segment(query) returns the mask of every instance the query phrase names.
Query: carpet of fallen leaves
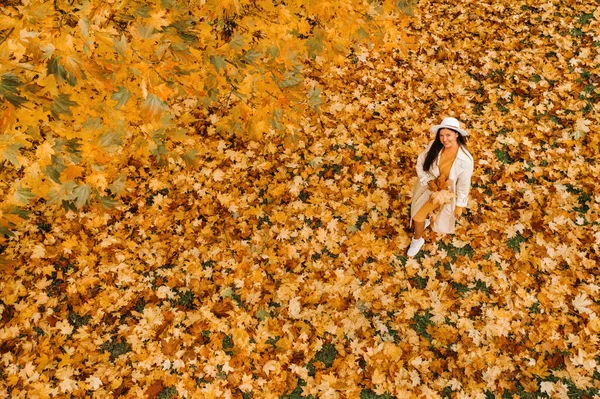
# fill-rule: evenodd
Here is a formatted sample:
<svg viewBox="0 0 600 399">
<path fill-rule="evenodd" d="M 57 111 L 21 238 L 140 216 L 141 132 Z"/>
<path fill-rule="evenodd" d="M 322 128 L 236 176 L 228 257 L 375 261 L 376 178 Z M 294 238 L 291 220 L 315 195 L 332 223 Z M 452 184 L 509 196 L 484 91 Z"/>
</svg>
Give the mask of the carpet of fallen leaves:
<svg viewBox="0 0 600 399">
<path fill-rule="evenodd" d="M 194 168 L 174 160 L 160 170 L 131 165 L 127 175 L 134 177 L 121 207 L 110 211 L 65 212 L 38 202 L 30 219 L 4 247 L 0 278 L 0 398 L 88 397 L 175 398 L 538 398 L 597 398 L 600 394 L 599 207 L 600 13 L 595 2 L 469 1 L 446 2 L 429 0 L 418 3 L 407 30 L 416 43 L 411 53 L 370 49 L 351 55 L 343 67 L 322 71 L 316 59 L 309 77 L 324 87 L 320 116 L 308 120 L 295 137 L 269 136 L 263 143 L 217 133 L 208 125 Z M 428 230 L 423 253 L 411 260 L 404 256 L 411 235 L 406 229 L 415 158 L 430 138 L 428 128 L 448 114 L 459 118 L 471 133 L 469 145 L 477 161 L 470 202 L 454 236 L 437 237 Z"/>
</svg>

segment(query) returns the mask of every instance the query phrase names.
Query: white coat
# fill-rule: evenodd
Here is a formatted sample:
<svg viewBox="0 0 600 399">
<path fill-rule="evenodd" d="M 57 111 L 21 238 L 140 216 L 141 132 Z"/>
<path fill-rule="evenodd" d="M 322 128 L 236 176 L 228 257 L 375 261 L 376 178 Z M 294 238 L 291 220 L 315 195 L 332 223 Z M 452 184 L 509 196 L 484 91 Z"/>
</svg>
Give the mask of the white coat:
<svg viewBox="0 0 600 399">
<path fill-rule="evenodd" d="M 449 175 L 449 179 L 452 183 L 451 188 L 455 194 L 455 198 L 449 203 L 442 206 L 438 216 L 432 226 L 433 230 L 439 233 L 446 234 L 450 234 L 454 233 L 455 227 L 455 215 L 454 213 L 456 206 L 466 207 L 468 202 L 468 198 L 474 166 L 474 161 L 472 156 L 468 150 L 464 147 L 460 146 L 455 160 L 451 168 Z M 416 166 L 417 176 L 412 192 L 411 217 L 411 226 L 412 224 L 412 219 L 418 211 L 428 200 L 432 192 L 428 188 L 429 181 L 437 179 L 440 174 L 438 166 L 440 155 L 427 172 L 423 170 L 423 164 L 428 151 L 433 143 L 429 143 L 425 150 L 419 155 Z"/>
</svg>

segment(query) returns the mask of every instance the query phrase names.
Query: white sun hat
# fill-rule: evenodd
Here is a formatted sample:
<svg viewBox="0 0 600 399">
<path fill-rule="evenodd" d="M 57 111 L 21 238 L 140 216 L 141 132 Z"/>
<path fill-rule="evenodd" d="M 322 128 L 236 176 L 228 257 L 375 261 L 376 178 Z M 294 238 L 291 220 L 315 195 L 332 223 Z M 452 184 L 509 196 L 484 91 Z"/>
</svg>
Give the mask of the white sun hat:
<svg viewBox="0 0 600 399">
<path fill-rule="evenodd" d="M 446 128 L 453 130 L 457 132 L 463 136 L 468 136 L 468 132 L 460 128 L 460 124 L 458 120 L 456 118 L 450 117 L 445 117 L 440 125 L 436 125 L 431 127 L 431 133 L 437 133 L 439 129 Z"/>
</svg>

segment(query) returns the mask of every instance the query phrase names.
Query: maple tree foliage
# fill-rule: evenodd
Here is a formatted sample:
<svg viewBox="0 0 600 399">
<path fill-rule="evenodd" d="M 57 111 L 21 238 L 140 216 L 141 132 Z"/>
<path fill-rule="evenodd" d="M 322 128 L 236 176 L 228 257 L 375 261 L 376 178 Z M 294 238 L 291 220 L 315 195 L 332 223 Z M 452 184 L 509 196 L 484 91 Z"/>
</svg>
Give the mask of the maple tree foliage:
<svg viewBox="0 0 600 399">
<path fill-rule="evenodd" d="M 600 14 L 592 2 L 562 2 L 422 1 L 415 5 L 355 1 L 95 2 L 8 1 L 0 18 L 0 145 L 2 198 L 0 262 L 0 397 L 263 397 L 294 398 L 519 397 L 582 398 L 600 395 L 598 268 L 600 245 L 598 189 L 600 70 Z M 429 127 L 448 114 L 459 118 L 471 133 L 469 147 L 476 160 L 470 202 L 454 236 L 438 237 L 428 229 L 422 254 L 410 260 L 404 256 L 411 235 L 405 231 L 416 157 L 430 139 Z"/>
<path fill-rule="evenodd" d="M 402 36 L 394 25 L 402 11 L 392 2 L 373 4 L 359 0 L 350 0 L 335 5 L 327 2 L 295 1 L 284 3 L 276 1 L 205 1 L 194 3 L 173 0 L 151 3 L 144 1 L 80 3 L 56 0 L 15 2 L 4 8 L 1 22 L 3 63 L 1 69 L 2 117 L 0 127 L 3 133 L 1 160 L 20 170 L 4 201 L 10 215 L 13 207 L 39 197 L 77 211 L 93 200 L 107 209 L 116 205 L 115 197 L 124 193 L 128 175 L 123 170 L 133 163 L 140 165 L 160 165 L 178 158 L 192 164 L 201 142 L 198 136 L 210 127 L 219 133 L 258 138 L 271 129 L 292 136 L 308 110 L 318 108 L 320 88 L 316 82 L 307 78 L 304 71 L 306 61 L 339 63 L 357 46 L 387 39 L 394 43 Z"/>
</svg>

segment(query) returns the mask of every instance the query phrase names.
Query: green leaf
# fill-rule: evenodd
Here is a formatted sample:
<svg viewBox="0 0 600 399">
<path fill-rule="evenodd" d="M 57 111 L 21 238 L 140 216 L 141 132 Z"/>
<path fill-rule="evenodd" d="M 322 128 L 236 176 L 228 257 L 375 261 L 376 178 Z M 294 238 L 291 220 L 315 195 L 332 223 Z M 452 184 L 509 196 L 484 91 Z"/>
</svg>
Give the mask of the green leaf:
<svg viewBox="0 0 600 399">
<path fill-rule="evenodd" d="M 112 193 L 116 194 L 120 194 L 124 192 L 125 190 L 125 183 L 126 179 L 125 175 L 119 175 L 113 182 L 109 187 L 109 189 Z"/>
<path fill-rule="evenodd" d="M 267 49 L 267 54 L 272 58 L 276 58 L 280 56 L 280 51 L 278 47 L 276 46 L 272 46 Z"/>
<path fill-rule="evenodd" d="M 15 193 L 15 199 L 20 202 L 27 204 L 32 199 L 36 198 L 36 195 L 32 193 L 31 189 L 28 188 L 18 187 Z"/>
<path fill-rule="evenodd" d="M 195 159 L 199 152 L 194 148 L 192 148 L 185 153 L 181 155 L 182 159 L 189 165 L 191 165 L 193 164 Z"/>
<path fill-rule="evenodd" d="M 262 321 L 267 317 L 268 317 L 269 314 L 266 309 L 261 307 L 255 314 L 255 317 Z"/>
<path fill-rule="evenodd" d="M 99 130 L 102 126 L 102 120 L 99 116 L 93 117 L 89 115 L 88 116 L 86 120 L 83 124 L 82 124 L 85 128 L 93 130 Z"/>
<path fill-rule="evenodd" d="M 115 200 L 112 199 L 107 196 L 102 196 L 104 197 L 100 197 L 100 203 L 103 208 L 108 209 L 112 209 L 119 205 L 119 201 Z"/>
<path fill-rule="evenodd" d="M 176 51 L 180 51 L 178 46 L 185 46 L 187 49 L 187 44 L 192 44 L 198 41 L 198 37 L 194 33 L 195 26 L 189 20 L 181 20 L 177 21 L 173 21 L 168 27 L 176 29 L 177 32 L 180 38 L 187 43 L 173 43 L 173 47 Z"/>
<path fill-rule="evenodd" d="M 255 62 L 253 62 L 263 54 L 253 49 L 249 49 L 251 50 L 246 51 L 241 59 L 245 62 L 250 64 L 255 65 Z"/>
<path fill-rule="evenodd" d="M 70 139 L 65 142 L 65 149 L 67 153 L 67 159 L 74 163 L 78 165 L 81 160 L 81 143 L 82 139 L 77 137 L 77 138 Z"/>
<path fill-rule="evenodd" d="M 82 144 L 81 143 L 82 139 L 78 137 L 72 139 L 68 139 L 65 143 L 65 150 L 69 153 L 75 154 L 79 154 L 81 151 L 80 149 Z"/>
<path fill-rule="evenodd" d="M 309 88 L 308 96 L 308 100 L 309 106 L 318 112 L 319 111 L 319 107 L 322 103 L 322 101 L 320 97 L 321 91 L 319 88 L 314 87 L 310 89 Z"/>
<path fill-rule="evenodd" d="M 119 91 L 116 92 L 112 94 L 111 99 L 117 101 L 117 105 L 116 105 L 115 109 L 118 110 L 124 105 L 126 104 L 131 96 L 131 92 L 125 87 L 123 86 L 117 86 L 119 90 Z"/>
<path fill-rule="evenodd" d="M 75 197 L 75 206 L 79 209 L 81 209 L 88 202 L 91 192 L 90 187 L 86 185 L 78 185 L 73 191 L 73 193 Z"/>
<path fill-rule="evenodd" d="M 232 298 L 232 297 L 234 293 L 233 289 L 231 287 L 227 287 L 221 294 L 222 297 L 225 298 Z"/>
<path fill-rule="evenodd" d="M 157 97 L 151 94 L 150 93 L 142 103 L 142 107 L 146 109 L 153 115 L 157 115 L 161 112 L 167 109 L 167 105 L 161 100 Z"/>
<path fill-rule="evenodd" d="M 122 144 L 121 135 L 118 131 L 109 131 L 101 134 L 98 138 L 98 147 L 106 150 L 110 150 L 114 146 L 118 146 Z"/>
<path fill-rule="evenodd" d="M 69 85 L 74 87 L 77 83 L 77 79 L 75 75 L 71 72 L 68 72 L 67 75 L 67 82 Z"/>
<path fill-rule="evenodd" d="M 233 338 L 229 335 L 227 335 L 223 338 L 222 345 L 222 349 L 224 349 L 224 350 L 233 348 L 234 346 Z"/>
<path fill-rule="evenodd" d="M 139 32 L 141 37 L 145 39 L 149 39 L 153 36 L 156 31 L 154 27 L 150 24 L 146 25 L 138 22 L 137 27 L 138 32 Z"/>
<path fill-rule="evenodd" d="M 396 2 L 396 6 L 400 11 L 409 16 L 413 16 L 413 8 L 417 1 L 413 0 L 399 0 Z"/>
<path fill-rule="evenodd" d="M 64 66 L 63 66 L 59 64 L 60 56 L 56 57 L 52 56 L 48 61 L 47 66 L 47 74 L 50 75 L 54 75 L 57 79 L 61 80 L 65 80 L 66 78 L 66 72 Z"/>
<path fill-rule="evenodd" d="M 14 206 L 16 207 L 11 208 L 9 212 L 11 214 L 17 215 L 18 216 L 22 219 L 29 219 L 30 211 L 27 210 L 22 207 L 18 206 Z"/>
<path fill-rule="evenodd" d="M 8 92 L 3 95 L 4 99 L 10 103 L 17 108 L 19 108 L 25 103 L 29 100 L 21 96 L 16 95 L 12 93 Z"/>
<path fill-rule="evenodd" d="M 3 74 L 0 83 L 0 94 L 3 98 L 14 106 L 18 108 L 27 101 L 27 99 L 19 95 L 19 87 L 23 85 L 23 84 L 17 76 L 9 72 L 10 73 Z"/>
<path fill-rule="evenodd" d="M 0 83 L 0 93 L 7 92 L 17 93 L 18 87 L 23 85 L 19 78 L 14 74 L 9 72 L 2 75 Z"/>
<path fill-rule="evenodd" d="M 0 225 L 0 234 L 1 234 L 7 237 L 13 237 L 15 236 L 13 232 L 12 232 L 7 228 L 3 226 Z"/>
<path fill-rule="evenodd" d="M 136 16 L 144 18 L 148 18 L 150 17 L 150 13 L 152 10 L 152 6 L 147 4 L 145 4 L 138 6 L 138 8 L 134 11 L 133 15 Z"/>
<path fill-rule="evenodd" d="M 285 88 L 299 85 L 303 81 L 303 77 L 302 74 L 298 73 L 295 71 L 288 71 L 284 73 L 284 78 L 282 82 L 280 84 L 281 87 L 285 87 Z"/>
<path fill-rule="evenodd" d="M 369 38 L 369 34 L 363 27 L 359 27 L 356 32 L 356 36 L 357 35 L 359 39 L 365 39 Z"/>
<path fill-rule="evenodd" d="M 4 153 L 3 151 L 2 158 L 6 160 L 7 160 L 16 167 L 20 167 L 17 157 L 19 154 L 19 150 L 23 145 L 18 143 L 14 143 L 5 148 Z"/>
<path fill-rule="evenodd" d="M 113 39 L 113 47 L 116 52 L 120 55 L 122 56 L 126 56 L 126 54 L 128 43 L 126 36 L 122 34 L 119 40 L 115 39 Z"/>
<path fill-rule="evenodd" d="M 209 56 L 210 62 L 214 67 L 217 72 L 221 69 L 225 69 L 226 68 L 226 64 L 225 57 L 217 55 L 213 56 Z"/>
<path fill-rule="evenodd" d="M 51 155 L 51 164 L 46 166 L 45 171 L 47 176 L 55 182 L 61 185 L 60 179 L 60 175 L 66 167 L 63 162 L 62 156 Z M 54 148 L 57 152 L 61 150 Z"/>
<path fill-rule="evenodd" d="M 69 201 L 75 198 L 73 194 L 73 190 L 78 186 L 74 181 L 70 180 L 60 185 L 59 189 L 52 190 L 48 194 L 48 204 L 60 204 L 64 201 Z"/>
<path fill-rule="evenodd" d="M 284 113 L 283 109 L 277 108 L 273 110 L 272 117 L 268 119 L 271 125 L 274 129 L 279 130 L 283 129 L 283 125 L 281 122 Z"/>
<path fill-rule="evenodd" d="M 238 50 L 244 47 L 246 43 L 245 42 L 244 38 L 236 32 L 231 38 L 230 42 L 227 44 L 233 49 Z"/>
<path fill-rule="evenodd" d="M 314 60 L 318 54 L 321 53 L 324 47 L 323 38 L 319 31 L 316 30 L 314 35 L 304 43 L 307 48 L 309 56 Z"/>
<path fill-rule="evenodd" d="M 61 171 L 56 166 L 52 165 L 47 165 L 45 171 L 47 176 L 56 183 L 60 184 L 60 175 Z"/>
<path fill-rule="evenodd" d="M 54 116 L 57 117 L 61 114 L 72 115 L 70 108 L 71 107 L 79 104 L 70 100 L 70 96 L 65 94 L 59 94 L 57 98 L 53 102 L 51 107 L 51 111 Z"/>
</svg>

